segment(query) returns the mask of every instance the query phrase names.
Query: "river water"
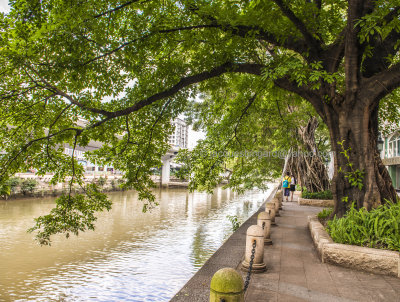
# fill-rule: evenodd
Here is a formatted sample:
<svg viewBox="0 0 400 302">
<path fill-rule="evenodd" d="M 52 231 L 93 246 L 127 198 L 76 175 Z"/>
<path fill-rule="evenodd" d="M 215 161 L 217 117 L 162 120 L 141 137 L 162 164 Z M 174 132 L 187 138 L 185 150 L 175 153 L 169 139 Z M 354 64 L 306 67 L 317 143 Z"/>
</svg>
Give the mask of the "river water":
<svg viewBox="0 0 400 302">
<path fill-rule="evenodd" d="M 27 229 L 33 225 L 33 218 L 47 213 L 54 205 L 54 199 L 50 198 L 0 201 L 0 301 L 157 301 L 169 301 L 177 291 L 181 288 L 232 233 L 232 226 L 226 215 L 237 215 L 243 222 L 258 209 L 269 192 L 254 190 L 240 196 L 230 191 L 217 188 L 212 195 L 197 192 L 189 193 L 184 189 L 159 189 L 155 191 L 159 206 L 147 213 L 141 213 L 142 204 L 138 199 L 136 193 L 131 191 L 109 193 L 110 198 L 114 201 L 112 211 L 100 214 L 95 231 L 91 231 L 66 239 L 62 236 L 55 236 L 52 246 L 40 247 L 33 239 L 33 234 L 26 233 Z"/>
</svg>

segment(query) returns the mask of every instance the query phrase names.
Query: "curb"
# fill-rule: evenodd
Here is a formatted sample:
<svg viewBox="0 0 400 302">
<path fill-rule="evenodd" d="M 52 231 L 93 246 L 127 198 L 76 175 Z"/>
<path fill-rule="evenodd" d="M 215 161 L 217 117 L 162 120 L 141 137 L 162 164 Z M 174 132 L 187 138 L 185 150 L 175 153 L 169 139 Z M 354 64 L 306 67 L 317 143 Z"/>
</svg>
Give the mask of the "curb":
<svg viewBox="0 0 400 302">
<path fill-rule="evenodd" d="M 334 264 L 357 270 L 360 270 L 377 274 L 393 276 L 400 278 L 400 253 L 395 251 L 382 250 L 378 249 L 358 246 L 334 243 L 332 239 L 318 219 L 316 215 L 308 216 L 308 224 L 312 239 L 322 262 Z"/>
<path fill-rule="evenodd" d="M 324 207 L 334 207 L 334 200 L 313 199 L 307 199 L 299 197 L 298 200 L 298 204 L 301 205 L 309 206 Z"/>
</svg>

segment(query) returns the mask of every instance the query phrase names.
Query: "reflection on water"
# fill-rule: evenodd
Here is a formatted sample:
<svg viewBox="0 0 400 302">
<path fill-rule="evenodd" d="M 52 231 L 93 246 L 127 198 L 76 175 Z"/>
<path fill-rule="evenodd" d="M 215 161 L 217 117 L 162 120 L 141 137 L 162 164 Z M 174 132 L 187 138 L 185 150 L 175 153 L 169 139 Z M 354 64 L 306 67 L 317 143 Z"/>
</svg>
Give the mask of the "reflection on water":
<svg viewBox="0 0 400 302">
<path fill-rule="evenodd" d="M 33 218 L 47 213 L 54 205 L 54 199 L 50 198 L 0 202 L 0 301 L 168 301 L 204 263 L 218 248 L 231 233 L 231 224 L 225 216 L 230 215 L 237 215 L 244 220 L 258 209 L 267 193 L 255 190 L 239 196 L 228 190 L 217 189 L 212 196 L 201 192 L 189 193 L 183 189 L 157 190 L 156 194 L 160 205 L 148 213 L 141 213 L 142 205 L 135 192 L 118 192 L 110 194 L 114 207 L 109 213 L 101 213 L 94 232 L 87 232 L 67 240 L 61 236 L 55 237 L 51 247 L 40 247 L 32 239 L 33 235 L 25 232 L 33 224 Z"/>
</svg>

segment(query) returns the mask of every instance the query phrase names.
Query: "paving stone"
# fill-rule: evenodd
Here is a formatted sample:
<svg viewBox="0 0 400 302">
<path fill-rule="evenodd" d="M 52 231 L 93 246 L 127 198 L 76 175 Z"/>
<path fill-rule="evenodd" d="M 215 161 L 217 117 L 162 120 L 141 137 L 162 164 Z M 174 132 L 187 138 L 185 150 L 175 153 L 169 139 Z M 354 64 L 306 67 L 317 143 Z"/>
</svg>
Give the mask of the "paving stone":
<svg viewBox="0 0 400 302">
<path fill-rule="evenodd" d="M 307 300 L 296 297 L 290 295 L 284 294 L 279 293 L 278 298 L 278 302 L 300 302 L 309 301 Z"/>
<path fill-rule="evenodd" d="M 341 287 L 337 287 L 340 294 L 343 298 L 351 299 L 355 301 L 376 302 L 366 289 L 360 286 L 356 287 L 357 286 L 339 286 Z"/>
</svg>

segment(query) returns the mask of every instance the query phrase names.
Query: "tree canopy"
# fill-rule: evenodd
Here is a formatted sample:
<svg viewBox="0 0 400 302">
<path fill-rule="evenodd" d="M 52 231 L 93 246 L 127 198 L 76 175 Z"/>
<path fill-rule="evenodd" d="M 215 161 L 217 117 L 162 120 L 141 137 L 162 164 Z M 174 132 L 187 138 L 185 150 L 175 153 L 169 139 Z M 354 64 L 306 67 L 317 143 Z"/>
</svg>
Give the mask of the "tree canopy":
<svg viewBox="0 0 400 302">
<path fill-rule="evenodd" d="M 267 97 L 270 90 L 280 88 L 307 101 L 328 127 L 332 149 L 336 153 L 333 186 L 336 213 L 341 216 L 348 207 L 344 197 L 357 202 L 357 206 L 370 208 L 387 198 L 395 200 L 395 192 L 376 151 L 378 109 L 381 98 L 391 94 L 400 84 L 400 66 L 398 52 L 400 29 L 400 1 L 324 0 L 259 0 L 249 1 L 207 0 L 155 1 L 108 1 L 12 0 L 10 14 L 0 16 L 0 115 L 0 148 L 4 153 L 0 163 L 0 178 L 5 180 L 15 173 L 34 166 L 40 173 L 55 172 L 54 182 L 65 180 L 82 185 L 82 168 L 76 160 L 61 153 L 63 144 L 85 146 L 92 140 L 103 142 L 103 148 L 86 156 L 99 163 L 109 163 L 125 173 L 126 185 L 139 191 L 142 198 L 152 201 L 150 173 L 151 168 L 160 164 L 160 158 L 168 149 L 167 137 L 171 130 L 170 121 L 188 109 L 191 100 L 200 92 L 215 94 L 222 86 L 237 84 L 234 77 L 249 77 L 248 87 L 241 86 L 243 98 L 231 100 L 234 114 L 238 118 L 252 99 L 260 97 L 260 105 L 273 101 Z M 50 235 L 57 232 L 76 233 L 93 225 L 95 211 L 110 208 L 108 199 L 98 197 L 97 187 L 88 187 L 86 195 L 68 195 L 61 198 L 54 212 L 37 223 L 43 243 L 48 242 Z M 338 142 L 349 152 L 344 156 Z"/>
</svg>

